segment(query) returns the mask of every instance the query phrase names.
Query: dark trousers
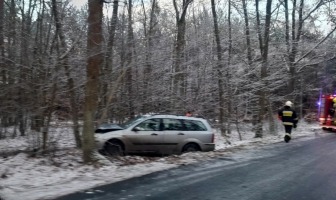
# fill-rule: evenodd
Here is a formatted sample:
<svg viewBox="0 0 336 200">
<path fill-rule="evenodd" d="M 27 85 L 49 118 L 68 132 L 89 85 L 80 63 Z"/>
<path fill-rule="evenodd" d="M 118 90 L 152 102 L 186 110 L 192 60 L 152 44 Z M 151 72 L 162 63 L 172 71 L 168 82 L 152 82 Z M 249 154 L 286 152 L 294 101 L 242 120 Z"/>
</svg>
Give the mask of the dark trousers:
<svg viewBox="0 0 336 200">
<path fill-rule="evenodd" d="M 285 132 L 291 134 L 291 133 L 293 126 L 291 125 L 284 125 L 285 129 Z"/>
</svg>

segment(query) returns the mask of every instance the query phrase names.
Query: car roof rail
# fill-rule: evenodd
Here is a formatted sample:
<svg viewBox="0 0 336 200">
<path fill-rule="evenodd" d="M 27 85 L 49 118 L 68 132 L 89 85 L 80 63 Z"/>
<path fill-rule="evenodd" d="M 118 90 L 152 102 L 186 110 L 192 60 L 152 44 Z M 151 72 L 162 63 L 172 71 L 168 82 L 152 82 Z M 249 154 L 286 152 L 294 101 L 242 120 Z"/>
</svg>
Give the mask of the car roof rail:
<svg viewBox="0 0 336 200">
<path fill-rule="evenodd" d="M 161 113 L 160 112 L 158 113 L 147 113 L 142 115 L 146 116 L 150 116 L 165 115 L 172 116 L 187 117 L 183 114 L 179 113 L 169 113 L 165 112 Z M 195 114 L 196 115 L 192 115 L 191 117 L 198 118 L 206 119 L 203 115 Z"/>
<path fill-rule="evenodd" d="M 151 113 L 152 116 L 159 115 L 168 115 L 177 116 L 181 116 L 179 114 L 171 113 L 163 112 L 165 113 Z"/>
</svg>

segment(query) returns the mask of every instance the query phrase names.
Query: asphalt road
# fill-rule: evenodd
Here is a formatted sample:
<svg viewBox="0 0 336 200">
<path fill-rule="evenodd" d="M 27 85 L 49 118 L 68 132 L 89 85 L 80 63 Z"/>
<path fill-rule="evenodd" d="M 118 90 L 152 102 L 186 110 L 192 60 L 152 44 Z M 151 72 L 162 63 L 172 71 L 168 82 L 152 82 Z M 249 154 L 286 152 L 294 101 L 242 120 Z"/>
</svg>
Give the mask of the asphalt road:
<svg viewBox="0 0 336 200">
<path fill-rule="evenodd" d="M 92 189 L 90 193 L 86 192 L 77 193 L 59 198 L 58 200 L 332 200 L 336 199 L 336 135 L 333 134 L 325 137 L 318 137 L 312 140 L 294 140 L 289 143 L 279 143 L 264 147 L 255 149 L 246 149 L 232 154 L 232 155 L 214 160 L 156 173 Z"/>
</svg>

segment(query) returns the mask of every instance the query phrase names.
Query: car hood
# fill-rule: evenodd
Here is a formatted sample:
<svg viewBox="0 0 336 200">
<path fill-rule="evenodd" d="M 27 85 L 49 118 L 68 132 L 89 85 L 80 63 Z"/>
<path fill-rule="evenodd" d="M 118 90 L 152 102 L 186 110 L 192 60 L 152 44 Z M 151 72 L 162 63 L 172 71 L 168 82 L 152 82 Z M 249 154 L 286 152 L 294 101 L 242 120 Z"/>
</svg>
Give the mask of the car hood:
<svg viewBox="0 0 336 200">
<path fill-rule="evenodd" d="M 124 128 L 117 124 L 103 124 L 99 126 L 95 131 L 95 133 L 103 134 L 109 132 L 121 130 L 125 129 Z"/>
<path fill-rule="evenodd" d="M 115 130 L 117 131 L 113 131 L 102 133 L 97 133 L 95 134 L 95 138 L 98 140 L 105 140 L 113 138 L 118 138 L 122 137 L 125 131 L 123 130 Z"/>
</svg>

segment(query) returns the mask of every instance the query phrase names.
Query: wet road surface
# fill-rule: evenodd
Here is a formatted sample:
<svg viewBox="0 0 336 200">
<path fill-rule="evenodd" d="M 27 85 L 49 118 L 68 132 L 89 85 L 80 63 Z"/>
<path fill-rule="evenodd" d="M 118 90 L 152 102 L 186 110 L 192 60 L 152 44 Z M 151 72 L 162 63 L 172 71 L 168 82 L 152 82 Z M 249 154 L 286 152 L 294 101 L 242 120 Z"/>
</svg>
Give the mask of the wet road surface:
<svg viewBox="0 0 336 200">
<path fill-rule="evenodd" d="M 336 135 L 332 134 L 324 137 L 318 137 L 312 140 L 294 140 L 287 144 L 283 142 L 255 149 L 245 149 L 228 156 L 205 162 L 192 165 L 184 166 L 178 168 L 155 173 L 95 188 L 91 190 L 76 193 L 59 198 L 56 200 L 331 200 L 336 199 Z"/>
</svg>

